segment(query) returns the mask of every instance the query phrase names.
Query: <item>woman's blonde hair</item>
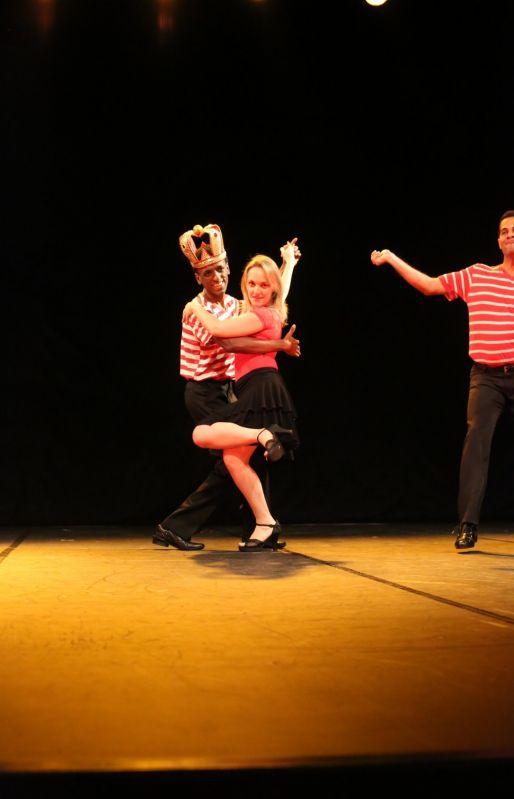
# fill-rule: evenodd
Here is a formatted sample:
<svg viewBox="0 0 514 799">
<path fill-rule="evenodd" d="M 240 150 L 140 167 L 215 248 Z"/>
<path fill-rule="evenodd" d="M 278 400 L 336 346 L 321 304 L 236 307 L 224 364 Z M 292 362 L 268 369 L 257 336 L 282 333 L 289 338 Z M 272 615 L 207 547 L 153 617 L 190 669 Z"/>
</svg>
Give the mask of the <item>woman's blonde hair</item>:
<svg viewBox="0 0 514 799">
<path fill-rule="evenodd" d="M 258 254 L 253 257 L 246 265 L 243 272 L 241 282 L 241 288 L 243 296 L 242 310 L 245 312 L 251 311 L 252 307 L 249 298 L 247 287 L 247 278 L 249 270 L 254 267 L 260 267 L 264 272 L 273 290 L 270 306 L 278 311 L 282 325 L 286 324 L 288 309 L 283 297 L 283 288 L 280 271 L 274 260 L 267 256 Z"/>
</svg>

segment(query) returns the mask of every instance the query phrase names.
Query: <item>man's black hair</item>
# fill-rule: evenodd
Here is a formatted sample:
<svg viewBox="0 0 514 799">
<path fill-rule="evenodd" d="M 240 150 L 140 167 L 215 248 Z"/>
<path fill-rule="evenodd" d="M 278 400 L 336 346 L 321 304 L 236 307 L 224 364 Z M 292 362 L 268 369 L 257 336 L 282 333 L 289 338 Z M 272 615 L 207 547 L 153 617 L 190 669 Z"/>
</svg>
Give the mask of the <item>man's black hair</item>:
<svg viewBox="0 0 514 799">
<path fill-rule="evenodd" d="M 501 224 L 503 220 L 507 218 L 514 217 L 514 210 L 511 209 L 504 212 L 501 217 L 499 221 L 499 227 L 501 227 Z"/>
</svg>

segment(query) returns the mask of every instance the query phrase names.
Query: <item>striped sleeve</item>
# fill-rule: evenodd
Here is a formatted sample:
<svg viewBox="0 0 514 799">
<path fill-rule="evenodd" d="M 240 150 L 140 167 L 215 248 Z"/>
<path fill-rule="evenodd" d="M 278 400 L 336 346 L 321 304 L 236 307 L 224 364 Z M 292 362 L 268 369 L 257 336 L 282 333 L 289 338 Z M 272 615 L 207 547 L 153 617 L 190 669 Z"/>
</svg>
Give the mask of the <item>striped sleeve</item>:
<svg viewBox="0 0 514 799">
<path fill-rule="evenodd" d="M 207 346 L 212 338 L 211 334 L 200 322 L 197 317 L 193 316 L 191 324 L 189 325 L 191 332 L 196 338 L 202 346 Z"/>
<path fill-rule="evenodd" d="M 444 289 L 447 299 L 451 301 L 460 298 L 467 301 L 471 284 L 471 273 L 472 267 L 468 267 L 462 270 L 441 275 L 439 277 Z"/>
</svg>

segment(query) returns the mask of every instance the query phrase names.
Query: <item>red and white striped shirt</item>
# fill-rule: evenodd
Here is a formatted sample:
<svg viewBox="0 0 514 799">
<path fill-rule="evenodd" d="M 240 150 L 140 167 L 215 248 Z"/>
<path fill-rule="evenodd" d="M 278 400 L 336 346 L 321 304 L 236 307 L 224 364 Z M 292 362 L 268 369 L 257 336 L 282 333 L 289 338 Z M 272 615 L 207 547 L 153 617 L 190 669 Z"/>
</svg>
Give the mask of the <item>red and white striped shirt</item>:
<svg viewBox="0 0 514 799">
<path fill-rule="evenodd" d="M 180 350 L 180 375 L 187 379 L 199 381 L 210 379 L 224 381 L 235 378 L 234 354 L 224 351 L 214 340 L 210 333 L 201 324 L 196 317 L 192 317 L 189 323 L 183 323 Z M 224 295 L 224 305 L 217 303 L 209 302 L 201 292 L 197 297 L 203 307 L 220 320 L 227 319 L 237 314 L 239 305 L 238 300 L 228 295 Z"/>
<path fill-rule="evenodd" d="M 439 276 L 448 299 L 453 300 L 460 296 L 467 304 L 469 317 L 469 357 L 476 362 L 488 365 L 502 365 L 514 362 L 514 278 L 500 268 L 478 263 L 459 271 Z"/>
</svg>

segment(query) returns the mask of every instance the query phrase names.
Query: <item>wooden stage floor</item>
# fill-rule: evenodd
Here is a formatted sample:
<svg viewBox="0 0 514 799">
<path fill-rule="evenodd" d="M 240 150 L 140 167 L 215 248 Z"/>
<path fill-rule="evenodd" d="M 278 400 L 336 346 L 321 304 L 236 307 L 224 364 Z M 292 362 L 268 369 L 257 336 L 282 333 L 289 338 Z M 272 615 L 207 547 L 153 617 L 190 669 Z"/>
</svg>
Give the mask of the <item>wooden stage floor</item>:
<svg viewBox="0 0 514 799">
<path fill-rule="evenodd" d="M 287 548 L 281 552 L 239 553 L 235 528 L 205 531 L 203 552 L 185 553 L 151 544 L 152 527 L 55 527 L 0 530 L 0 685 L 0 791 L 5 796 L 37 795 L 46 788 L 56 794 L 111 794 L 117 788 L 135 795 L 154 789 L 202 795 L 286 796 L 301 789 L 333 795 L 391 789 L 398 795 L 453 795 L 456 790 L 481 788 L 499 796 L 514 779 L 514 525 L 482 523 L 476 549 L 457 553 L 447 524 L 345 524 L 284 526 Z"/>
</svg>

